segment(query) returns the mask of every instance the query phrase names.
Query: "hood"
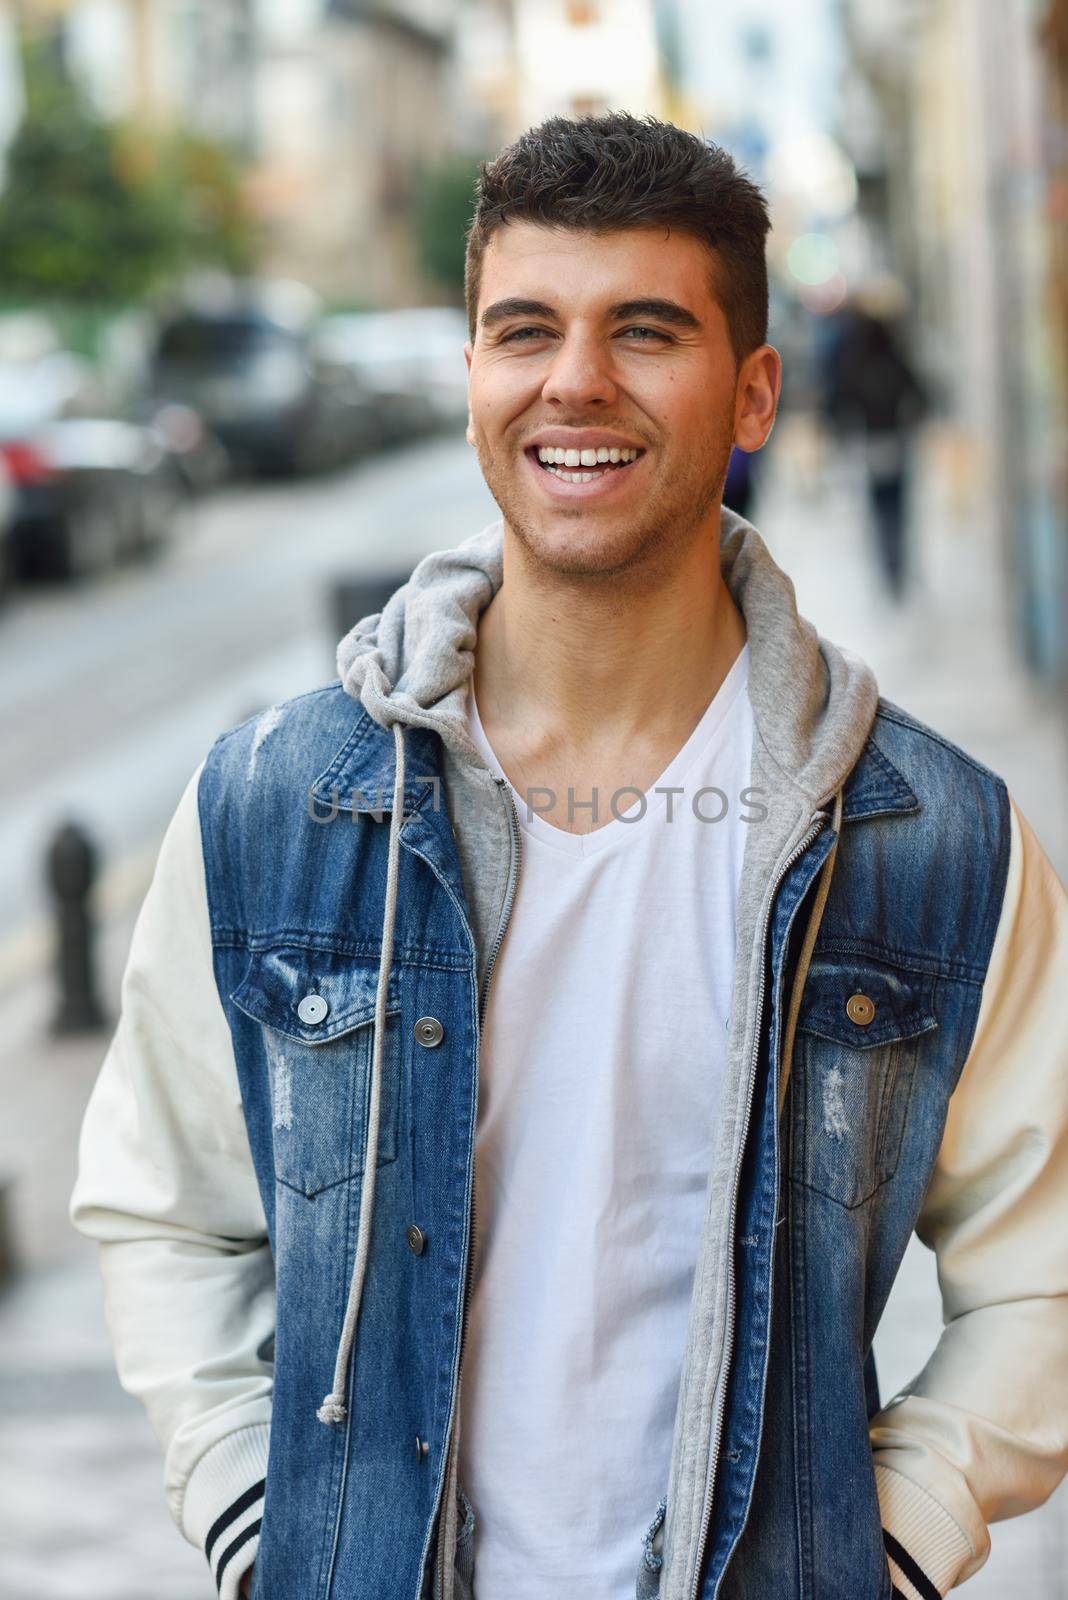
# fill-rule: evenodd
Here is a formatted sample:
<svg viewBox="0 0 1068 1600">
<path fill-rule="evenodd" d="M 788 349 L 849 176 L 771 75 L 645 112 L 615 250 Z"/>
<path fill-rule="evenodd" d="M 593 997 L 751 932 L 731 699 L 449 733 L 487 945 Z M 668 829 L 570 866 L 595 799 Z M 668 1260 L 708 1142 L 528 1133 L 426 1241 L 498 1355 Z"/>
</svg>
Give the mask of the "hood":
<svg viewBox="0 0 1068 1600">
<path fill-rule="evenodd" d="M 459 760 L 486 769 L 467 733 L 466 687 L 473 670 L 479 616 L 502 584 L 504 527 L 500 520 L 455 548 L 426 556 L 378 614 L 362 619 L 338 645 L 338 668 L 343 687 L 383 727 L 392 729 L 396 762 L 368 1098 L 367 1130 L 355 1257 L 332 1385 L 315 1414 L 326 1425 L 344 1422 L 350 1365 L 369 1254 L 376 1174 L 383 1041 L 399 879 L 399 838 L 404 819 L 406 725 L 436 730 Z M 732 512 L 722 512 L 720 570 L 745 619 L 750 653 L 749 690 L 757 733 L 771 765 L 814 807 L 833 798 L 833 843 L 822 867 L 796 973 L 787 1017 L 779 1105 L 784 1097 L 800 998 L 828 890 L 841 829 L 844 784 L 870 732 L 878 697 L 874 676 L 862 660 L 818 637 L 813 625 L 798 615 L 793 584 L 772 558 L 756 529 Z M 444 1501 L 452 1513 L 452 1493 Z"/>
<path fill-rule="evenodd" d="M 793 582 L 774 560 L 756 528 L 725 508 L 721 520 L 721 572 L 746 624 L 750 655 L 749 690 L 757 731 L 775 765 L 817 805 L 830 798 L 847 778 L 870 732 L 879 694 L 874 675 L 863 659 L 819 636 L 814 626 L 798 613 Z M 455 548 L 430 554 L 415 567 L 410 579 L 391 596 L 382 612 L 363 619 L 340 641 L 336 662 L 343 687 L 384 728 L 399 722 L 436 730 L 461 760 L 482 763 L 466 732 L 466 686 L 473 669 L 479 615 L 500 588 L 503 574 L 503 524 L 498 520 Z"/>
</svg>

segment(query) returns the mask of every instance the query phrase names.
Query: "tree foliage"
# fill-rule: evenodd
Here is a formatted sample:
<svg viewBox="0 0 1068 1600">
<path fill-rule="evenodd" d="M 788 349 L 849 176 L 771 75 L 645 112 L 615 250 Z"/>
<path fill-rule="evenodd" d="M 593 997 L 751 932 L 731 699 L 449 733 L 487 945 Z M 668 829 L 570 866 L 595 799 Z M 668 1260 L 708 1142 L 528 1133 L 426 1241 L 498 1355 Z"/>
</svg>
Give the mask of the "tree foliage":
<svg viewBox="0 0 1068 1600">
<path fill-rule="evenodd" d="M 38 37 L 23 41 L 25 113 L 8 151 L 0 203 L 0 270 L 5 296 L 16 294 L 31 300 L 65 298 L 118 302 L 135 300 L 191 265 L 211 262 L 246 271 L 255 255 L 255 237 L 242 202 L 240 172 L 232 154 L 205 138 L 186 132 L 163 134 L 125 122 L 108 121 L 97 115 L 68 79 L 49 40 Z"/>
<path fill-rule="evenodd" d="M 479 163 L 472 158 L 452 157 L 423 172 L 416 193 L 414 220 L 417 243 L 424 268 L 445 290 L 461 293 L 463 288 L 466 233 L 474 211 L 475 189 Z"/>
</svg>

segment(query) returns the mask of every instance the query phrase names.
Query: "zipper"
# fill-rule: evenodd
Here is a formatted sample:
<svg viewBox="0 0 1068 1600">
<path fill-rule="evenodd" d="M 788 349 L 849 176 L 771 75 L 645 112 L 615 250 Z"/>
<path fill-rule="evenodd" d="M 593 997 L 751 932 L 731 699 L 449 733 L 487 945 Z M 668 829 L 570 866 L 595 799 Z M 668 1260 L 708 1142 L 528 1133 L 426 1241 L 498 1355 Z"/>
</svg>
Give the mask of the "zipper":
<svg viewBox="0 0 1068 1600">
<path fill-rule="evenodd" d="M 518 817 L 508 781 L 499 777 L 494 780 L 508 804 L 512 846 L 507 887 L 499 925 L 488 957 L 479 1000 L 476 1050 L 480 1046 L 490 977 L 507 929 L 517 888 L 521 849 L 521 838 Z M 469 1296 L 476 1242 L 476 1209 L 475 1188 L 472 1180 L 468 1250 L 463 1296 L 460 1341 L 454 1404 L 459 1405 L 460 1384 L 468 1319 Z M 438 1541 L 438 1594 L 444 1596 L 446 1558 L 445 1541 L 439 1536 L 445 1513 L 442 1507 Z"/>
<path fill-rule="evenodd" d="M 496 778 L 495 782 L 508 803 L 512 843 L 509 878 L 500 922 L 495 939 L 488 958 L 479 1004 L 478 1020 L 480 1037 L 488 993 L 489 982 L 493 967 L 502 944 L 511 912 L 517 885 L 521 846 L 520 824 L 508 781 L 503 778 Z"/>
<path fill-rule="evenodd" d="M 779 872 L 769 899 L 761 934 L 762 957 L 757 1002 L 757 1038 L 749 1074 L 747 1095 L 739 1153 L 734 1172 L 728 1235 L 729 1239 L 728 1284 L 725 1342 L 719 1377 L 719 1394 L 714 1422 L 711 1452 L 702 1509 L 702 1525 L 689 1600 L 697 1600 L 701 1569 L 706 1549 L 711 1517 L 711 1508 L 726 1402 L 727 1380 L 733 1353 L 735 1285 L 734 1276 L 734 1245 L 737 1199 L 742 1157 L 747 1139 L 752 1107 L 753 1091 L 760 1046 L 760 1028 L 765 996 L 765 962 L 763 958 L 772 908 L 779 888 L 788 871 L 821 830 L 826 816 L 821 814 L 789 856 Z"/>
</svg>

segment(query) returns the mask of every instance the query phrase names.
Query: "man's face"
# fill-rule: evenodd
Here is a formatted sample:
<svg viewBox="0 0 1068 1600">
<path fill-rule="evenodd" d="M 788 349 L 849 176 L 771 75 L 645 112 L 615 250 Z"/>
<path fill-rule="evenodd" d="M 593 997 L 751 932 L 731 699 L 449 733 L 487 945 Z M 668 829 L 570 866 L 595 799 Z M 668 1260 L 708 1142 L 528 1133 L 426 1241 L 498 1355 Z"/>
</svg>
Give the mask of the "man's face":
<svg viewBox="0 0 1068 1600">
<path fill-rule="evenodd" d="M 475 342 L 468 347 L 470 420 L 468 439 L 475 445 L 485 479 L 511 529 L 535 560 L 561 573 L 601 575 L 639 566 L 718 526 L 719 498 L 744 399 L 724 315 L 713 296 L 710 251 L 698 239 L 659 227 L 585 233 L 520 222 L 502 226 L 492 235 L 483 257 Z M 758 442 L 751 429 L 740 441 L 752 449 Z"/>
</svg>

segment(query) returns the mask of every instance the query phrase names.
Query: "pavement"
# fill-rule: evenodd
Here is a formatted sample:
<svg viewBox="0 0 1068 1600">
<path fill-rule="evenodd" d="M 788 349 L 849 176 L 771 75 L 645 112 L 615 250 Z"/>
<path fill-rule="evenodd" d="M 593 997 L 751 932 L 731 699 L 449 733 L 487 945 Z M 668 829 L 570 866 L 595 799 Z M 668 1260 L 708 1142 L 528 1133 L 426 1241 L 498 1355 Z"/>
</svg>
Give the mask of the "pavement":
<svg viewBox="0 0 1068 1600">
<path fill-rule="evenodd" d="M 82 1113 L 106 1046 L 107 1033 L 57 1041 L 48 1033 L 53 1004 L 45 940 L 38 925 L 0 979 L 0 1086 L 6 1114 L 0 1126 L 1 1215 L 21 1267 L 0 1297 L 0 1600 L 208 1600 L 214 1590 L 203 1557 L 179 1537 L 163 1504 L 161 1454 L 141 1409 L 116 1383 L 104 1315 L 95 1246 L 69 1227 L 66 1213 Z M 1002 774 L 1064 881 L 1068 881 L 1068 754 L 1064 705 L 1029 681 L 1009 632 L 1003 568 L 990 521 L 949 470 L 952 441 L 932 432 L 926 441 L 915 514 L 917 582 L 902 606 L 884 597 L 872 569 L 855 464 L 847 457 L 827 461 L 803 419 L 782 419 L 754 517 L 776 557 L 794 578 L 800 610 L 826 635 L 864 655 L 875 669 L 883 692 Z M 993 1555 L 965 1591 L 971 1600 L 999 1600 L 1016 1591 L 1030 1600 L 1068 1600 L 1068 1491 L 1062 1489 L 1039 1512 L 993 1527 Z M 942 1319 L 932 1256 L 913 1240 L 876 1340 L 882 1390 L 891 1394 L 922 1366 L 939 1335 Z M 100 898 L 100 989 L 113 1019 L 125 952 L 163 818 L 154 818 L 152 837 L 135 832 L 136 849 L 112 864 Z M 286 639 L 287 675 L 307 674 L 299 689 L 323 681 L 330 650 L 306 633 Z M 435 445 L 437 466 L 456 476 L 445 532 L 424 547 L 451 543 L 464 532 L 461 445 Z M 328 557 L 310 552 L 311 569 L 321 581 L 340 548 L 332 533 Z M 335 528 L 344 527 L 345 511 L 323 489 L 319 502 Z M 485 500 L 470 494 L 470 532 L 485 522 Z M 311 625 L 322 626 L 322 610 L 305 598 Z M 244 560 L 254 566 L 257 546 L 243 537 Z"/>
</svg>

